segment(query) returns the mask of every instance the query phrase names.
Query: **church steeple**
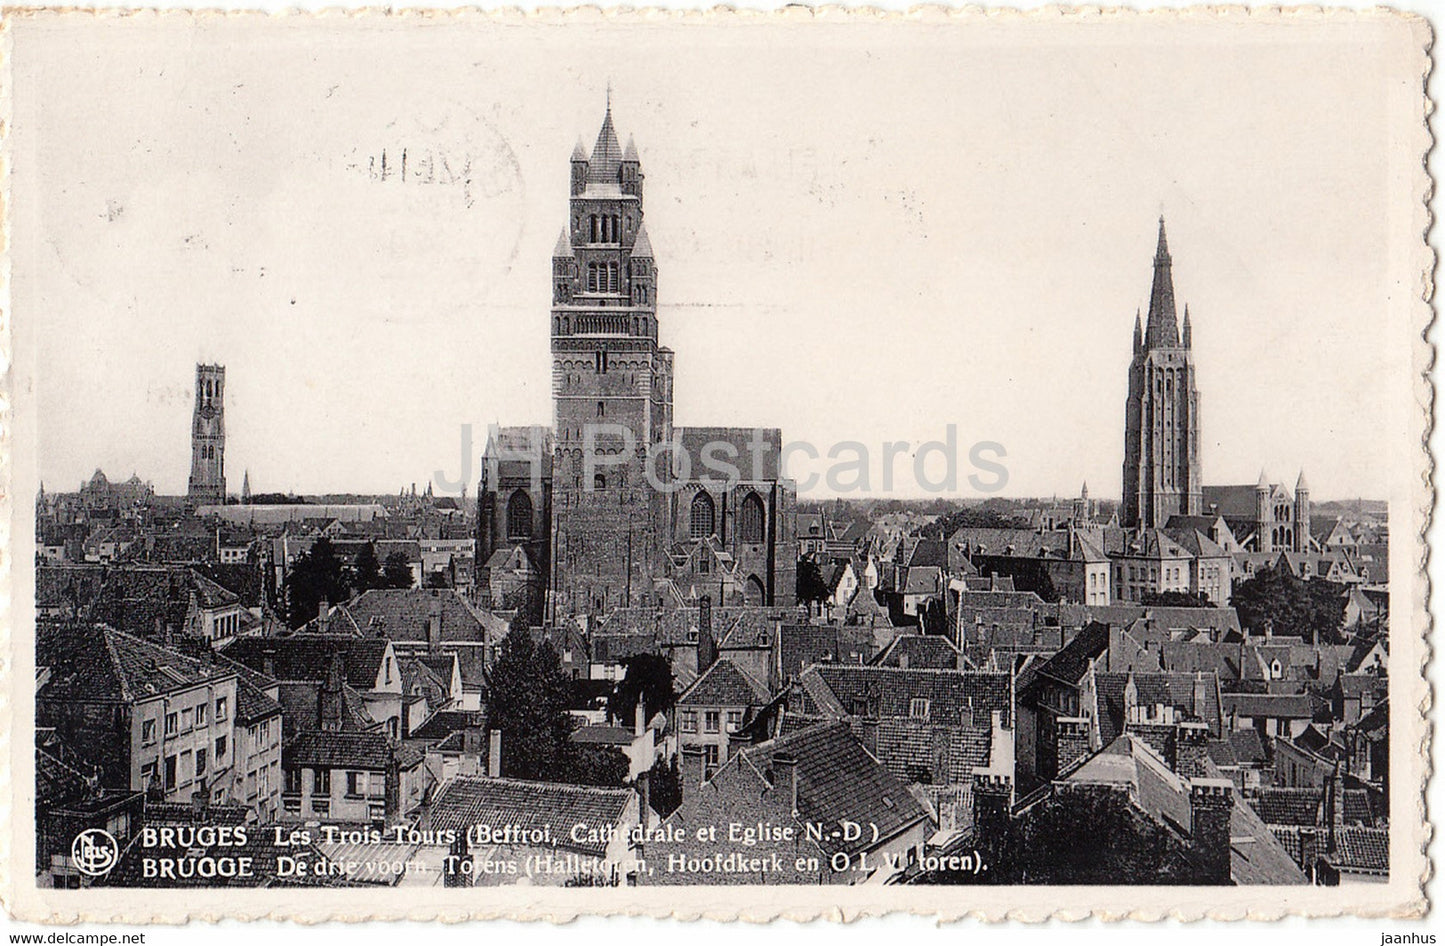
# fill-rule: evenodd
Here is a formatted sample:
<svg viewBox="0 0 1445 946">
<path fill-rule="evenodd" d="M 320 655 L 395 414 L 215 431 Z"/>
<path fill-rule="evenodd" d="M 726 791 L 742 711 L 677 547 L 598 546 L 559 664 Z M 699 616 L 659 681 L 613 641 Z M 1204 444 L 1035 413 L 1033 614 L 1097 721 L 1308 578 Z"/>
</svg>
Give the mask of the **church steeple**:
<svg viewBox="0 0 1445 946">
<path fill-rule="evenodd" d="M 1172 279 L 1172 261 L 1168 249 L 1164 218 L 1159 219 L 1158 241 L 1154 261 L 1154 270 L 1147 324 L 1146 342 L 1149 349 L 1164 348 L 1178 348 L 1180 343 Z"/>
<path fill-rule="evenodd" d="M 1141 317 L 1139 310 L 1136 308 L 1136 318 L 1134 326 L 1133 341 L 1133 349 L 1137 354 L 1143 347 L 1143 337 Z"/>
<path fill-rule="evenodd" d="M 1190 314 L 1188 305 L 1186 304 L 1185 308 L 1182 332 L 1182 343 L 1184 348 L 1192 348 L 1192 329 L 1190 319 Z"/>
</svg>

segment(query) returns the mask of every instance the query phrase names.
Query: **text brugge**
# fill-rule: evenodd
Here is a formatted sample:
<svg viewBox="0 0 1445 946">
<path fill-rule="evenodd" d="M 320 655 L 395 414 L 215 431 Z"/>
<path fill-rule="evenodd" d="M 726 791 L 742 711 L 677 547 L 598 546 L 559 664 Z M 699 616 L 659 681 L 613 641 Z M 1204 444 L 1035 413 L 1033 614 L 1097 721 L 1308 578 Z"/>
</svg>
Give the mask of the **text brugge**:
<svg viewBox="0 0 1445 946">
<path fill-rule="evenodd" d="M 172 856 L 143 854 L 141 860 L 142 877 L 153 879 L 220 878 L 239 878 L 254 877 L 254 858 L 249 855 L 219 853 L 196 856 Z M 248 842 L 245 826 L 147 826 L 141 830 L 141 848 L 148 850 L 163 849 L 184 851 L 197 848 L 212 849 L 244 848 Z"/>
</svg>

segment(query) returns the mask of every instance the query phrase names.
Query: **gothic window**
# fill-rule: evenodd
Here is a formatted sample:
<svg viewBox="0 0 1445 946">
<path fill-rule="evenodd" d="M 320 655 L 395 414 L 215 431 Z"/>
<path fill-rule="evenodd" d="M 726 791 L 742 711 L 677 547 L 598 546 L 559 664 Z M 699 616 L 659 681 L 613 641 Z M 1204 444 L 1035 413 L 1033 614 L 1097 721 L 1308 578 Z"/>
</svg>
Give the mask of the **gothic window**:
<svg viewBox="0 0 1445 946">
<path fill-rule="evenodd" d="M 750 575 L 745 584 L 745 599 L 747 604 L 752 605 L 761 605 L 765 603 L 765 589 L 760 579 L 755 575 Z"/>
<path fill-rule="evenodd" d="M 615 262 L 607 263 L 608 275 L 608 283 L 607 290 L 611 292 L 618 291 L 619 282 L 618 277 L 618 267 Z"/>
<path fill-rule="evenodd" d="M 693 498 L 690 513 L 690 523 L 689 536 L 694 539 L 705 538 L 713 534 L 715 530 L 715 505 L 710 495 L 704 491 L 699 491 Z"/>
<path fill-rule="evenodd" d="M 529 496 L 524 490 L 519 489 L 514 491 L 507 504 L 507 531 L 509 539 L 530 539 L 533 534 L 533 505 Z"/>
<path fill-rule="evenodd" d="M 599 419 L 605 417 L 605 401 L 598 401 L 596 408 L 596 415 Z"/>
<path fill-rule="evenodd" d="M 590 242 L 594 243 L 599 242 L 599 221 L 597 215 L 590 215 Z"/>
<path fill-rule="evenodd" d="M 600 473 L 594 474 L 594 490 L 602 490 L 606 489 L 606 481 L 604 475 Z"/>
<path fill-rule="evenodd" d="M 762 543 L 764 536 L 765 513 L 762 501 L 756 493 L 750 491 L 742 503 L 739 515 L 739 537 L 743 543 Z"/>
</svg>

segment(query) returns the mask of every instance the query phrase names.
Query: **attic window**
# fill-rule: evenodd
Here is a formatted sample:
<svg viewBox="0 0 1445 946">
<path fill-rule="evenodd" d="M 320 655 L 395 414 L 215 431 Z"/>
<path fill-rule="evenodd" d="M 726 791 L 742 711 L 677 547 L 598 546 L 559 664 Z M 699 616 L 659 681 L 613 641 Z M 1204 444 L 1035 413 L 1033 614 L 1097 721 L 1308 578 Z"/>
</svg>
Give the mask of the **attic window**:
<svg viewBox="0 0 1445 946">
<path fill-rule="evenodd" d="M 922 698 L 914 698 L 910 700 L 910 717 L 914 719 L 928 719 L 930 714 L 930 700 Z"/>
</svg>

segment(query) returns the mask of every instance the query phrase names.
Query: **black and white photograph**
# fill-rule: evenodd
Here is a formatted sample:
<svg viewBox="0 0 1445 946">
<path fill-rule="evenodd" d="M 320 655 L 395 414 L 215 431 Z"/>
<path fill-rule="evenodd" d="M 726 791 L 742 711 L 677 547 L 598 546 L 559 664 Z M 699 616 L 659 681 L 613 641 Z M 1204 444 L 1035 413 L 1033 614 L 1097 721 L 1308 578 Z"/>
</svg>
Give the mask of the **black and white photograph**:
<svg viewBox="0 0 1445 946">
<path fill-rule="evenodd" d="M 855 906 L 951 917 L 1065 909 L 1244 915 L 1418 915 L 1426 909 L 1426 523 L 1430 508 L 1427 193 L 1429 26 L 1403 13 L 1287 14 L 607 14 L 294 17 L 11 13 L 6 22 L 8 574 L 10 913 L 134 922 L 202 916 L 350 917 L 666 913 L 826 916 Z"/>
</svg>

